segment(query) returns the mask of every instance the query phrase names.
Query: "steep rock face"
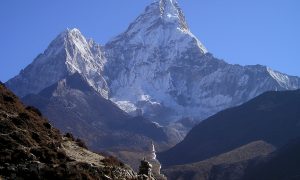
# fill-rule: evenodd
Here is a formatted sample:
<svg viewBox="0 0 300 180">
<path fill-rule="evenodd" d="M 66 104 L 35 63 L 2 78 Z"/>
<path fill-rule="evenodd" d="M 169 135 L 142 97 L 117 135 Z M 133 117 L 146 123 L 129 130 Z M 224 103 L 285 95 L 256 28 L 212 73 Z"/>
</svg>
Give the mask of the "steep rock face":
<svg viewBox="0 0 300 180">
<path fill-rule="evenodd" d="M 107 98 L 108 94 L 108 87 L 102 75 L 103 67 L 106 61 L 101 47 L 92 40 L 88 40 L 82 35 L 78 29 L 69 29 L 56 37 L 56 39 L 52 41 L 46 51 L 38 56 L 31 64 L 21 71 L 19 75 L 13 78 L 5 84 L 16 93 L 20 97 L 33 93 L 35 94 L 55 83 L 68 75 L 74 74 L 76 72 L 81 74 L 91 86 L 103 96 Z"/>
<path fill-rule="evenodd" d="M 121 34 L 105 45 L 105 49 L 108 61 L 105 67 L 105 71 L 110 89 L 110 98 L 124 110 L 133 114 L 137 111 L 148 117 L 155 119 L 161 123 L 166 123 L 187 117 L 191 117 L 197 119 L 202 119 L 211 115 L 223 109 L 240 104 L 268 90 L 281 90 L 296 89 L 300 87 L 300 82 L 299 78 L 290 76 L 274 71 L 267 67 L 258 65 L 254 66 L 242 66 L 229 64 L 212 56 L 195 36 L 190 31 L 181 10 L 178 6 L 177 0 L 160 0 L 147 7 L 144 13 L 137 18 L 129 27 L 125 32 Z"/>
<path fill-rule="evenodd" d="M 218 155 L 254 141 L 262 140 L 273 145 L 277 148 L 281 147 L 292 139 L 300 136 L 300 90 L 295 91 L 273 92 L 267 92 L 240 106 L 239 106 L 225 110 L 203 121 L 192 129 L 188 134 L 184 140 L 168 151 L 158 154 L 159 159 L 162 164 L 166 166 L 183 164 L 196 162 Z"/>
<path fill-rule="evenodd" d="M 49 123 L 36 108 L 24 106 L 15 95 L 8 90 L 3 84 L 0 84 L 0 160 L 0 178 L 7 179 L 94 179 L 138 179 L 137 174 L 130 168 L 115 159 L 103 156 L 89 151 L 81 147 L 71 138 L 63 137 L 58 130 L 53 127 Z"/>
</svg>

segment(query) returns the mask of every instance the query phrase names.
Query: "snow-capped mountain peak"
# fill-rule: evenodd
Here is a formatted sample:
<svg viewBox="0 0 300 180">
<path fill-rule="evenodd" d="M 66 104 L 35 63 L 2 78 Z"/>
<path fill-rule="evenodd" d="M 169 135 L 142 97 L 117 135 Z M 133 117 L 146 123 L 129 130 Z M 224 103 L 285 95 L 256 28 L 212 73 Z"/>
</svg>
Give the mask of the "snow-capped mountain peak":
<svg viewBox="0 0 300 180">
<path fill-rule="evenodd" d="M 145 11 L 130 25 L 126 31 L 109 42 L 106 46 L 115 46 L 119 45 L 122 46 L 125 44 L 133 46 L 141 46 L 149 48 L 155 49 L 163 47 L 170 47 L 168 48 L 176 47 L 175 51 L 183 51 L 191 44 L 195 44 L 203 54 L 208 52 L 207 51 L 203 44 L 191 33 L 189 29 L 183 13 L 178 4 L 176 0 L 161 0 L 153 3 L 146 7 Z M 180 43 L 181 47 L 178 46 Z"/>
<path fill-rule="evenodd" d="M 180 9 L 176 0 L 161 0 L 159 3 L 161 13 L 161 17 L 162 17 L 164 21 L 168 22 L 173 22 L 178 23 L 180 29 L 187 31 L 189 31 L 189 29 L 184 16 L 181 9 Z"/>
<path fill-rule="evenodd" d="M 34 62 L 27 67 L 17 76 L 7 82 L 8 85 L 13 84 L 19 84 L 18 87 L 12 87 L 12 88 L 16 94 L 22 97 L 31 93 L 37 93 L 43 89 L 55 83 L 66 76 L 71 74 L 78 73 L 82 75 L 92 87 L 104 97 L 108 98 L 108 87 L 102 75 L 102 73 L 106 60 L 102 51 L 102 47 L 97 44 L 92 40 L 87 40 L 78 29 L 67 29 L 56 37 L 50 44 L 47 49 L 34 60 Z"/>
<path fill-rule="evenodd" d="M 176 0 L 159 0 L 149 5 L 141 15 L 129 26 L 127 30 L 105 45 L 105 50 L 107 54 L 106 74 L 108 78 L 110 89 L 110 98 L 121 108 L 126 111 L 144 115 L 154 119 L 159 119 L 160 122 L 168 122 L 180 119 L 186 117 L 192 117 L 200 119 L 207 117 L 225 108 L 237 105 L 248 100 L 265 91 L 276 89 L 281 90 L 290 89 L 294 89 L 299 86 L 299 79 L 291 77 L 269 70 L 262 66 L 248 66 L 244 67 L 236 65 L 231 65 L 221 60 L 214 58 L 191 32 L 187 24 L 183 13 Z"/>
<path fill-rule="evenodd" d="M 86 40 L 78 29 L 74 28 L 75 29 L 69 29 L 68 27 L 68 29 L 59 34 L 50 44 L 46 50 L 45 50 L 44 54 L 50 56 L 54 56 L 60 53 L 65 50 L 66 46 L 68 46 L 68 44 L 73 44 L 80 48 L 81 47 L 82 49 L 80 50 L 85 50 L 87 48 L 82 48 L 83 44 L 87 44 Z"/>
</svg>

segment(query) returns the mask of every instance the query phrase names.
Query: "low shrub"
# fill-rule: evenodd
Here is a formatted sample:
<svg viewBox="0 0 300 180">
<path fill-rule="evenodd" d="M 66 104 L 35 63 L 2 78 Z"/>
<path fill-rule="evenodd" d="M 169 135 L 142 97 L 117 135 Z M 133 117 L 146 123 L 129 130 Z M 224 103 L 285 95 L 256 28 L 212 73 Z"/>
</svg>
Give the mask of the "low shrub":
<svg viewBox="0 0 300 180">
<path fill-rule="evenodd" d="M 52 125 L 50 123 L 46 122 L 42 124 L 44 125 L 44 127 L 48 128 L 46 129 L 51 129 L 52 127 Z"/>
<path fill-rule="evenodd" d="M 28 113 L 23 112 L 19 113 L 19 117 L 22 119 L 27 120 L 31 117 L 27 114 Z"/>
<path fill-rule="evenodd" d="M 84 141 L 78 138 L 76 140 L 76 144 L 80 147 L 85 148 L 83 149 L 88 149 Z"/>
<path fill-rule="evenodd" d="M 4 93 L 3 96 L 3 100 L 6 102 L 15 102 L 14 98 L 6 95 Z"/>
<path fill-rule="evenodd" d="M 27 105 L 26 110 L 33 112 L 39 116 L 41 117 L 42 116 L 42 112 L 41 114 L 40 110 L 33 106 L 28 106 Z"/>
<path fill-rule="evenodd" d="M 102 160 L 103 163 L 107 165 L 114 166 L 124 167 L 125 166 L 124 163 L 123 163 L 116 158 L 117 157 L 111 156 L 106 156 L 108 157 L 104 157 L 106 158 Z"/>
<path fill-rule="evenodd" d="M 38 142 L 41 142 L 40 135 L 39 134 L 35 132 L 31 132 L 31 134 L 32 140 L 33 138 L 36 142 L 40 143 Z"/>
<path fill-rule="evenodd" d="M 73 135 L 74 134 L 68 133 L 67 132 L 64 136 L 73 141 L 75 141 L 75 139 Z"/>
</svg>

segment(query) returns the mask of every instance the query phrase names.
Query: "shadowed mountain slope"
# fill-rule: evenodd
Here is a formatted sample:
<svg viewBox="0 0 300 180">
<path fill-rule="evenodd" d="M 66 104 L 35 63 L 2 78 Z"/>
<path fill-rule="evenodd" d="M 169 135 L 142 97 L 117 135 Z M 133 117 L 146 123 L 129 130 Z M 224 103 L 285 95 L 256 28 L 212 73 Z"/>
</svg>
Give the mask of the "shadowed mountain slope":
<svg viewBox="0 0 300 180">
<path fill-rule="evenodd" d="M 175 166 L 173 166 L 163 169 L 163 173 L 170 179 L 174 180 L 178 179 L 191 180 L 212 180 L 212 177 L 222 176 L 224 178 L 226 176 L 219 172 L 215 172 L 215 169 L 221 166 L 240 163 L 262 156 L 265 156 L 271 153 L 276 149 L 271 145 L 262 141 L 255 141 L 257 142 L 252 142 L 248 144 L 233 150 L 209 159 L 194 163 Z M 243 171 L 241 167 L 240 171 L 234 171 L 234 168 L 231 172 L 231 178 L 235 177 L 239 177 L 243 175 Z"/>
<path fill-rule="evenodd" d="M 167 151 L 159 154 L 159 158 L 164 166 L 192 163 L 203 160 L 229 151 L 254 141 L 262 140 L 276 147 L 280 147 L 288 142 L 292 139 L 300 136 L 300 90 L 294 90 L 296 91 L 273 92 L 267 92 L 240 106 L 225 110 L 205 120 L 191 130 L 185 139 L 174 147 Z"/>
<path fill-rule="evenodd" d="M 75 135 L 85 140 L 90 147 L 95 150 L 100 150 L 110 148 L 124 148 L 128 149 L 133 148 L 146 148 L 150 146 L 152 141 L 160 143 L 167 142 L 167 137 L 163 129 L 150 121 L 140 117 L 132 117 L 120 109 L 112 102 L 104 98 L 99 94 L 90 86 L 86 82 L 80 74 L 76 73 L 47 88 L 36 95 L 29 95 L 23 98 L 26 103 L 40 108 L 43 113 L 56 127 L 65 132 L 71 132 Z"/>
</svg>

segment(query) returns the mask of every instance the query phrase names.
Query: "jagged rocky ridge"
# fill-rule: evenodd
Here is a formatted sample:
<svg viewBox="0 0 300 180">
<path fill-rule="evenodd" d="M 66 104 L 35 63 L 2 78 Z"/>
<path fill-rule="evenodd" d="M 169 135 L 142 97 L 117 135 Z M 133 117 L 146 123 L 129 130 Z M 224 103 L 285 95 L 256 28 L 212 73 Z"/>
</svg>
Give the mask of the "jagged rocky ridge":
<svg viewBox="0 0 300 180">
<path fill-rule="evenodd" d="M 31 93 L 37 93 L 67 76 L 76 72 L 80 73 L 91 86 L 105 98 L 110 99 L 122 109 L 133 115 L 143 115 L 164 125 L 188 117 L 196 119 L 203 119 L 223 109 L 240 104 L 268 90 L 292 90 L 300 87 L 300 81 L 298 77 L 289 76 L 261 65 L 249 66 L 232 65 L 213 57 L 199 40 L 191 33 L 184 16 L 176 0 L 160 0 L 149 5 L 144 12 L 130 25 L 126 31 L 109 42 L 103 47 L 97 44 L 92 40 L 88 40 L 76 29 L 68 30 L 59 35 L 50 45 L 46 51 L 37 58 L 17 76 L 6 83 L 17 95 L 22 97 Z"/>
<path fill-rule="evenodd" d="M 36 108 L 23 105 L 16 96 L 12 93 L 1 83 L 0 86 L 0 159 L 0 179 L 88 179 L 138 179 L 137 175 L 132 169 L 115 159 L 91 152 L 84 148 L 84 144 L 80 141 L 75 141 L 70 135 L 66 136 L 62 136 L 58 130 L 51 126 Z"/>
</svg>

